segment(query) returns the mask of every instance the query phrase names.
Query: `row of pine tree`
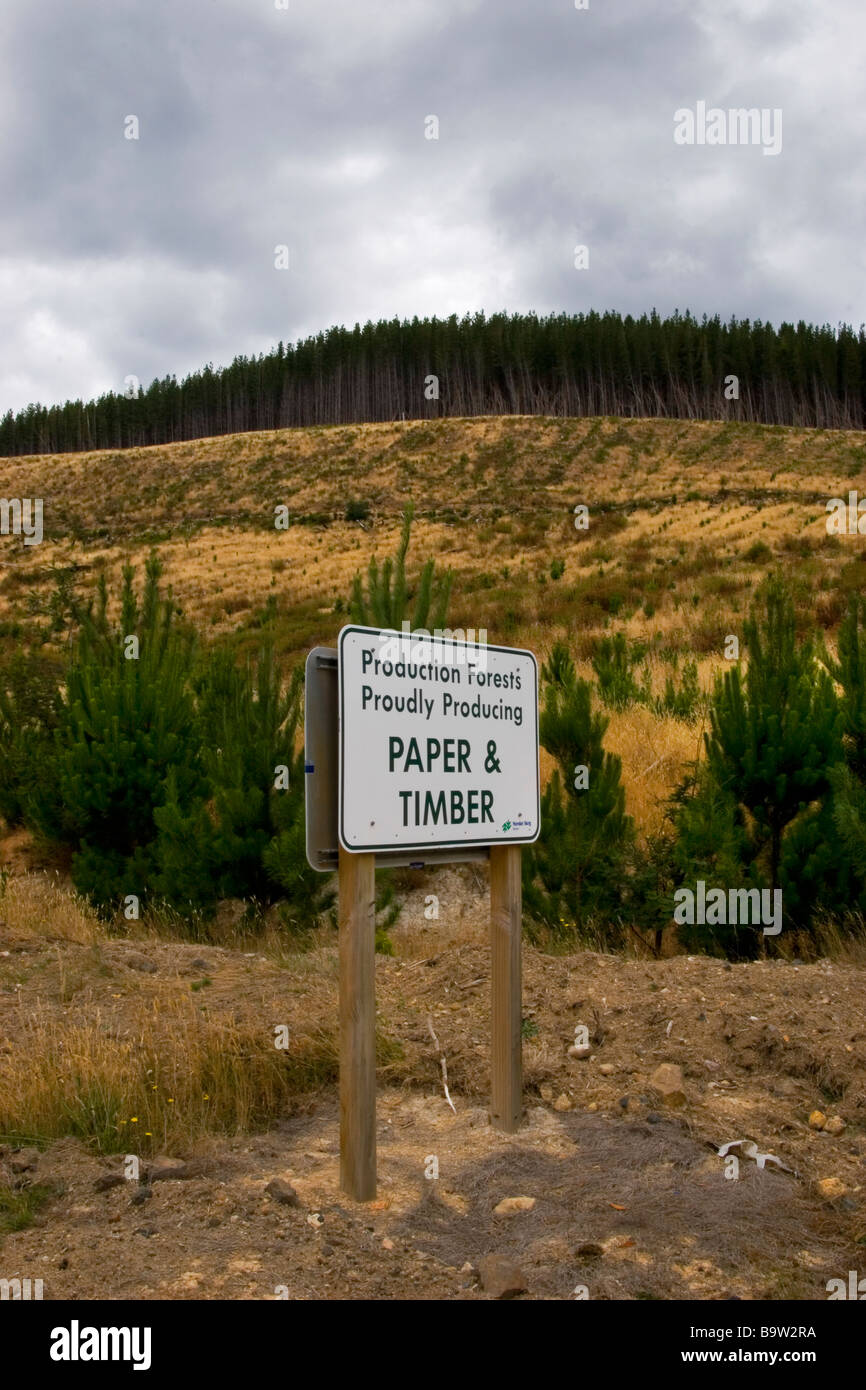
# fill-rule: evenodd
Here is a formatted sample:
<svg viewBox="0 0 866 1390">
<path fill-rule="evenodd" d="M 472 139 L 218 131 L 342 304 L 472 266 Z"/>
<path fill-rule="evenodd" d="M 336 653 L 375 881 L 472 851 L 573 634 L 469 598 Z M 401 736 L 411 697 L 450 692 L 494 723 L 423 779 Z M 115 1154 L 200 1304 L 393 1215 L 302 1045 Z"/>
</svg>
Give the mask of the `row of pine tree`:
<svg viewBox="0 0 866 1390">
<path fill-rule="evenodd" d="M 866 420 L 866 332 L 845 326 L 769 323 L 686 314 L 627 316 L 593 312 L 570 315 L 500 314 L 371 322 L 351 329 L 340 327 L 254 357 L 239 356 L 225 369 L 208 365 L 178 382 L 174 376 L 104 394 L 97 400 L 49 406 L 34 404 L 0 419 L 0 456 L 143 446 L 255 430 L 375 421 L 502 414 L 595 415 L 727 419 L 809 427 L 862 429 Z"/>
</svg>

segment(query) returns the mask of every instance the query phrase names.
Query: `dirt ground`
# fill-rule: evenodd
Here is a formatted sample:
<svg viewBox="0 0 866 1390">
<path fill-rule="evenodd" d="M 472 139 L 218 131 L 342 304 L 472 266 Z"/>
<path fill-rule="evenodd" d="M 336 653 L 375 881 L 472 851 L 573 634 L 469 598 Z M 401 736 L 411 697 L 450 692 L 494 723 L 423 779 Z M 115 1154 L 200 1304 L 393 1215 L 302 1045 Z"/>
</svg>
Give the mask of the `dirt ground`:
<svg viewBox="0 0 866 1390">
<path fill-rule="evenodd" d="M 529 1299 L 572 1299 L 579 1285 L 593 1299 L 823 1298 L 827 1280 L 857 1263 L 840 1216 L 814 1202 L 796 1178 L 747 1165 L 738 1182 L 724 1180 L 722 1163 L 682 1122 L 663 1116 L 656 1121 L 585 1110 L 559 1113 L 544 1105 L 529 1105 L 526 1125 L 516 1137 L 492 1132 L 483 1106 L 460 1104 L 456 1117 L 442 1098 L 387 1089 L 379 1095 L 379 1199 L 368 1205 L 355 1204 L 340 1193 L 336 1104 L 330 1097 L 253 1140 L 214 1143 L 201 1164 L 201 1176 L 95 1189 L 100 1175 L 120 1169 L 89 1156 L 73 1141 L 59 1141 L 39 1160 L 39 1171 L 62 1178 L 66 1194 L 37 1226 L 7 1237 L 1 1256 L 7 1274 L 44 1278 L 46 1299 L 205 1299 L 486 1298 L 475 1272 L 482 1257 L 494 1253 L 512 1258 L 522 1270 Z M 288 1180 L 297 1195 L 297 1208 L 271 1199 L 266 1189 L 273 1178 Z M 498 1216 L 493 1210 L 502 1198 L 535 1197 L 533 1209 Z M 440 1163 L 438 1181 L 423 1176 L 434 1154 Z"/>
<path fill-rule="evenodd" d="M 482 1282 L 483 1258 L 496 1253 L 517 1265 L 529 1299 L 826 1299 L 826 1282 L 863 1266 L 866 1038 L 863 970 L 850 964 L 769 961 L 743 965 L 681 955 L 657 962 L 584 952 L 565 957 L 524 949 L 524 1123 L 517 1135 L 503 1136 L 488 1125 L 489 958 L 483 936 L 482 892 L 475 901 L 470 878 L 440 876 L 444 904 L 462 882 L 464 910 L 445 912 L 443 922 L 424 920 L 425 887 L 414 890 L 395 936 L 397 956 L 376 958 L 379 1025 L 396 1046 L 381 1072 L 378 1105 L 379 1193 L 375 1203 L 355 1204 L 339 1190 L 339 1117 L 333 1081 L 301 1094 L 260 1133 L 210 1137 L 141 1160 L 139 1182 L 122 1179 L 122 1154 L 101 1156 L 77 1139 L 59 1138 L 40 1153 L 20 1141 L 0 1147 L 0 1185 L 48 1184 L 54 1194 L 29 1227 L 1 1238 L 0 1277 L 43 1278 L 45 1299 L 491 1298 L 490 1281 Z M 142 1008 L 170 1018 L 169 1000 L 185 996 L 206 966 L 208 1017 L 258 1022 L 265 1049 L 274 1019 L 286 1019 L 294 1035 L 336 1036 L 336 952 L 332 944 L 289 958 L 156 939 L 79 941 L 24 930 L 0 914 L 0 1080 L 27 1062 L 34 1013 L 57 1029 L 98 1017 L 109 1040 L 133 1032 Z M 738 1177 L 727 1177 L 719 1145 L 749 1139 L 791 1171 L 740 1154 Z M 685 1105 L 666 1106 L 652 1078 L 662 1062 L 681 1067 Z M 567 1053 L 581 1024 L 589 1031 L 591 1056 L 577 1059 Z M 503 1215 L 495 1206 L 513 1196 L 534 1199 Z M 447 1104 L 440 1069 L 444 1054 L 453 1109 Z M 274 1178 L 290 1184 L 295 1196 L 270 1190 Z"/>
</svg>

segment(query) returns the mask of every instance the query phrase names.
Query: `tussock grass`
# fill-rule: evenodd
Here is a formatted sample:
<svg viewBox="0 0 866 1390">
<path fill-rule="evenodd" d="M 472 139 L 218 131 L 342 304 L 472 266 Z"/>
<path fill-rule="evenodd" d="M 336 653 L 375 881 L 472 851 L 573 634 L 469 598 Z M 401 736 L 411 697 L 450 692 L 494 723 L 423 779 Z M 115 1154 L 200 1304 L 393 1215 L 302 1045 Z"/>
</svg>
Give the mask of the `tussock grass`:
<svg viewBox="0 0 866 1390">
<path fill-rule="evenodd" d="M 799 958 L 806 962 L 824 958 L 860 968 L 866 968 L 866 923 L 860 913 L 840 914 L 818 916 L 811 936 L 800 933 L 783 933 L 777 943 L 777 952 L 788 960 Z"/>
<path fill-rule="evenodd" d="M 257 1023 L 207 1015 L 194 996 L 157 998 L 126 1016 L 122 1030 L 97 1012 L 91 1023 L 72 1023 L 41 1008 L 27 1020 L 13 1051 L 0 1057 L 0 1135 L 24 1136 L 37 1145 L 68 1134 L 93 1145 L 98 1152 L 181 1152 L 209 1133 L 229 1135 L 254 1131 L 290 1112 L 300 1098 L 336 1081 L 338 1074 L 337 1027 L 314 1027 L 290 1037 L 288 1050 L 277 1050 L 270 1016 Z M 381 1032 L 376 1053 L 382 1066 L 395 1062 L 399 1046 Z"/>
<path fill-rule="evenodd" d="M 22 877 L 9 876 L 0 887 L 0 923 L 13 936 L 68 941 L 91 946 L 103 937 L 104 929 L 95 912 L 85 901 L 71 891 L 58 875 L 30 874 Z"/>
</svg>

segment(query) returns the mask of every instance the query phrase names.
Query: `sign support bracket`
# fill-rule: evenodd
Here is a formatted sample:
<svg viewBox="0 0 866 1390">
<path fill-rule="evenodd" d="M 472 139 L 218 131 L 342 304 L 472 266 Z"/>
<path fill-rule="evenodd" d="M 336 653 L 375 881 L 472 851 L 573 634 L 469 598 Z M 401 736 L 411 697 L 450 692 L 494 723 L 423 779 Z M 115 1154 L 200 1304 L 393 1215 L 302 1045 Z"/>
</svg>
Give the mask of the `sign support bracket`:
<svg viewBox="0 0 866 1390">
<path fill-rule="evenodd" d="M 339 851 L 339 1016 L 340 1188 L 357 1201 L 369 1201 L 376 1197 L 376 1047 L 375 1024 L 375 854 L 352 854 L 341 847 Z"/>
<path fill-rule="evenodd" d="M 490 1119 L 493 1127 L 511 1134 L 519 1128 L 522 1116 L 522 1018 L 521 995 L 521 928 L 522 906 L 521 849 L 516 845 L 493 845 L 490 849 L 491 1009 L 491 1100 Z"/>
</svg>

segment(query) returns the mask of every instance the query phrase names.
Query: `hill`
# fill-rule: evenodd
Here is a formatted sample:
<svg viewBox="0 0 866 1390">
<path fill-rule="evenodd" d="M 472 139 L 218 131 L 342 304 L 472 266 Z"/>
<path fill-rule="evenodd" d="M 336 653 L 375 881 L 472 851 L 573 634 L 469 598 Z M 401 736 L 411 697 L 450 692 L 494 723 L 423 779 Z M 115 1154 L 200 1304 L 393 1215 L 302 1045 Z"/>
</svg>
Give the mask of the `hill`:
<svg viewBox="0 0 866 1390">
<path fill-rule="evenodd" d="M 343 622 L 352 575 L 393 550 L 405 502 L 417 505 L 409 573 L 431 554 L 455 572 L 451 622 L 455 628 L 486 629 L 490 642 L 528 646 L 543 659 L 562 635 L 584 665 L 612 623 L 644 648 L 655 687 L 692 655 L 705 688 L 721 663 L 725 635 L 739 632 L 751 593 L 768 569 L 778 565 L 789 575 L 801 616 L 833 632 L 844 610 L 845 592 L 863 589 L 866 555 L 859 535 L 828 535 L 826 502 L 857 487 L 866 454 L 860 433 L 713 422 L 503 417 L 269 431 L 137 449 L 0 460 L 0 497 L 44 498 L 45 541 L 29 547 L 13 536 L 1 540 L 0 634 L 14 643 L 27 642 L 45 623 L 53 584 L 84 593 L 101 572 L 115 579 L 126 558 L 139 565 L 158 546 L 179 603 L 198 625 L 249 647 L 267 623 L 287 666 L 317 643 L 332 643 Z M 661 802 L 699 746 L 700 729 L 634 707 L 613 715 L 607 744 L 623 756 L 629 807 L 645 830 L 657 822 Z M 588 527 L 576 530 L 574 507 L 588 507 Z M 289 529 L 275 530 L 275 509 L 288 509 Z"/>
</svg>

